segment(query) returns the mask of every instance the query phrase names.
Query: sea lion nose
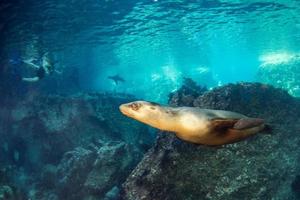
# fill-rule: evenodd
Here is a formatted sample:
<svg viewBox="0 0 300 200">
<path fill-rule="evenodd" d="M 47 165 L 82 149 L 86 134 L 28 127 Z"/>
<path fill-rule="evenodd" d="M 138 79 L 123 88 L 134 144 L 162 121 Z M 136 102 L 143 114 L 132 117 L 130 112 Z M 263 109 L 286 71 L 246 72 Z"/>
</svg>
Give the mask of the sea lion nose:
<svg viewBox="0 0 300 200">
<path fill-rule="evenodd" d="M 142 105 L 139 103 L 126 103 L 128 104 L 123 104 L 119 106 L 119 108 L 122 113 L 127 112 L 125 113 L 132 111 L 138 111 Z"/>
<path fill-rule="evenodd" d="M 128 109 L 128 105 L 126 104 L 122 104 L 119 106 L 119 110 L 123 113 L 126 109 L 127 107 Z"/>
</svg>

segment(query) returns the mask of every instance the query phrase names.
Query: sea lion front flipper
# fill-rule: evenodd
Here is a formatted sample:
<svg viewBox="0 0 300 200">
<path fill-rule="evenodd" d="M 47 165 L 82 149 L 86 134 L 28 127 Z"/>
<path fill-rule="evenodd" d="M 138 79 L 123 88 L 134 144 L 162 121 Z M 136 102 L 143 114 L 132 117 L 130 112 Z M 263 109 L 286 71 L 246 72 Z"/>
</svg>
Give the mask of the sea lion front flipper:
<svg viewBox="0 0 300 200">
<path fill-rule="evenodd" d="M 222 129 L 233 128 L 235 124 L 240 120 L 237 119 L 213 119 L 212 122 L 213 127 L 216 129 Z"/>
<path fill-rule="evenodd" d="M 263 119 L 255 118 L 242 118 L 236 122 L 233 127 L 233 129 L 235 129 L 239 130 L 251 128 L 259 126 L 263 124 L 264 122 L 264 120 Z"/>
</svg>

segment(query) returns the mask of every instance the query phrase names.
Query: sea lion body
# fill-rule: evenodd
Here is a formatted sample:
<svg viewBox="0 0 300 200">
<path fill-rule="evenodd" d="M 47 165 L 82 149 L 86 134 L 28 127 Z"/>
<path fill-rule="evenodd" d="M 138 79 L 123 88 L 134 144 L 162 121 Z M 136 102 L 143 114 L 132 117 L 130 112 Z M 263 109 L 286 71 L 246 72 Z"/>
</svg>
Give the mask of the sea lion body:
<svg viewBox="0 0 300 200">
<path fill-rule="evenodd" d="M 265 125 L 262 119 L 250 118 L 244 115 L 235 112 L 220 110 L 202 109 L 194 107 L 175 107 L 177 108 L 162 106 L 154 103 L 142 101 L 138 101 L 121 105 L 120 109 L 123 114 L 156 128 L 161 130 L 174 132 L 178 138 L 182 139 L 182 140 L 198 144 L 211 145 L 221 145 L 239 141 L 264 129 Z"/>
</svg>

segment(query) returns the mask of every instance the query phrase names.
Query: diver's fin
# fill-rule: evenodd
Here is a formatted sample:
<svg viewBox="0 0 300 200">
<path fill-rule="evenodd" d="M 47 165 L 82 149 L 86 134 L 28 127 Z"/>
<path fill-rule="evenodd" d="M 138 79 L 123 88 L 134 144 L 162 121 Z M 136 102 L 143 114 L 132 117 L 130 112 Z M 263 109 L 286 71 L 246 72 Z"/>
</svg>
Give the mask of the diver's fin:
<svg viewBox="0 0 300 200">
<path fill-rule="evenodd" d="M 239 120 L 234 124 L 233 128 L 239 130 L 251 128 L 259 126 L 263 124 L 264 122 L 264 120 L 259 118 L 243 118 Z"/>
<path fill-rule="evenodd" d="M 30 78 L 22 78 L 22 81 L 29 82 L 36 82 L 40 80 L 40 78 L 38 77 L 34 77 Z"/>
<path fill-rule="evenodd" d="M 238 121 L 238 119 L 213 119 L 212 122 L 213 127 L 216 129 L 222 129 L 233 128 L 233 127 Z"/>
</svg>

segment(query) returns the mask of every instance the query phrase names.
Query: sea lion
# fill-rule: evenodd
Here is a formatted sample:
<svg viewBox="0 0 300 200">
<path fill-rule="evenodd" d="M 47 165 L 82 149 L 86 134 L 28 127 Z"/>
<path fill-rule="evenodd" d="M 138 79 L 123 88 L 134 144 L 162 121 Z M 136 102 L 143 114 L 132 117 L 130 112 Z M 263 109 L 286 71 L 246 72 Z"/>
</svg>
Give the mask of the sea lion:
<svg viewBox="0 0 300 200">
<path fill-rule="evenodd" d="M 232 143 L 242 140 L 265 129 L 265 124 L 263 119 L 254 118 L 250 118 L 244 115 L 235 112 L 220 110 L 202 109 L 195 107 L 169 107 L 150 102 L 142 101 L 135 101 L 127 104 L 123 104 L 119 107 L 121 112 L 125 115 L 129 117 L 164 131 L 170 131 L 175 133 L 177 137 L 185 141 L 194 143 L 214 146 Z"/>
<path fill-rule="evenodd" d="M 120 81 L 120 83 L 123 82 L 124 84 L 125 81 L 122 77 L 118 75 L 113 75 L 115 76 L 109 76 L 106 78 L 113 80 L 114 81 L 117 86 Z"/>
</svg>

